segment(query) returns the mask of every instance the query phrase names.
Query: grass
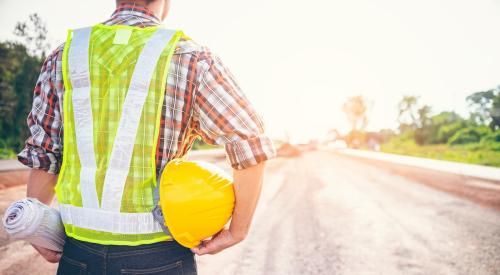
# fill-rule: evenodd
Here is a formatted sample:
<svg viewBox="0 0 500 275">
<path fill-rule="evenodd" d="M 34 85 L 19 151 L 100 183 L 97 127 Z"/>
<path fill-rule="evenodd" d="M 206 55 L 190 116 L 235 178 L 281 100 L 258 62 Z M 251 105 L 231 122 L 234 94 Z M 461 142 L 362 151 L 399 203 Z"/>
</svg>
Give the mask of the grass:
<svg viewBox="0 0 500 275">
<path fill-rule="evenodd" d="M 17 155 L 17 154 L 13 149 L 9 148 L 0 148 L 0 159 L 16 159 Z"/>
<path fill-rule="evenodd" d="M 199 144 L 197 145 L 192 147 L 193 150 L 203 150 L 212 149 L 223 148 L 225 147 L 221 145 L 213 146 L 215 145 L 203 144 Z"/>
<path fill-rule="evenodd" d="M 420 157 L 435 159 L 482 165 L 500 167 L 500 151 L 482 147 L 478 144 L 456 145 L 451 146 L 444 144 L 419 146 L 412 141 L 397 141 L 395 142 L 391 142 L 381 145 L 381 151 L 383 152 Z"/>
<path fill-rule="evenodd" d="M 206 143 L 199 137 L 198 136 L 195 140 L 191 149 L 194 150 L 203 150 L 220 148 L 224 148 L 224 146 L 222 145 L 211 145 Z"/>
</svg>

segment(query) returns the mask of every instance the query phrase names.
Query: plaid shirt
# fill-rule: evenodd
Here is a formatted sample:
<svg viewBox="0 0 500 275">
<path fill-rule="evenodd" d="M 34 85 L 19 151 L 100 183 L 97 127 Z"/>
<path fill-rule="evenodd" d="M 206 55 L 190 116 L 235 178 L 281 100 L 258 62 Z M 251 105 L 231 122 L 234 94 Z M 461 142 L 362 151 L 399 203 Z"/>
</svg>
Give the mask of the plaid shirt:
<svg viewBox="0 0 500 275">
<path fill-rule="evenodd" d="M 235 169 L 244 169 L 275 156 L 276 151 L 270 138 L 265 135 L 263 122 L 237 84 L 233 76 L 217 56 L 207 48 L 187 39 L 181 39 L 172 58 L 167 80 L 161 120 L 159 140 L 156 155 L 157 173 L 171 159 L 185 155 L 191 147 L 196 137 L 201 136 L 204 141 L 213 145 L 224 145 L 231 166 Z M 47 171 L 58 175 L 62 163 L 63 135 L 62 104 L 64 92 L 62 76 L 62 58 L 63 44 L 53 51 L 44 62 L 34 91 L 33 106 L 27 120 L 31 135 L 26 142 L 25 148 L 18 155 L 19 161 L 30 167 Z M 160 20 L 144 7 L 128 4 L 121 4 L 104 24 L 111 25 L 153 26 L 160 24 Z"/>
</svg>

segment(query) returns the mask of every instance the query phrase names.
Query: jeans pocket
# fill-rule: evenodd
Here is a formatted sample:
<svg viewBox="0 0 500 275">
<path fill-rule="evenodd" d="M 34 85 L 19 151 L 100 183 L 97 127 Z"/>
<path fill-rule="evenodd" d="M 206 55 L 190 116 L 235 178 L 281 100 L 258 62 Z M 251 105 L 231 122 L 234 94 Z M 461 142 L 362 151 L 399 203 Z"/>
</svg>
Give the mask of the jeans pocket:
<svg viewBox="0 0 500 275">
<path fill-rule="evenodd" d="M 183 274 L 182 267 L 182 261 L 178 261 L 173 263 L 158 267 L 153 268 L 139 269 L 134 269 L 130 268 L 122 269 L 120 274 L 125 275 L 158 275 L 162 274 L 167 275 L 181 275 Z"/>
<path fill-rule="evenodd" d="M 68 258 L 67 256 L 63 255 L 60 260 L 59 265 L 57 271 L 57 275 L 70 275 L 68 274 L 75 275 L 83 275 L 87 274 L 87 266 L 86 264 L 73 259 Z"/>
</svg>

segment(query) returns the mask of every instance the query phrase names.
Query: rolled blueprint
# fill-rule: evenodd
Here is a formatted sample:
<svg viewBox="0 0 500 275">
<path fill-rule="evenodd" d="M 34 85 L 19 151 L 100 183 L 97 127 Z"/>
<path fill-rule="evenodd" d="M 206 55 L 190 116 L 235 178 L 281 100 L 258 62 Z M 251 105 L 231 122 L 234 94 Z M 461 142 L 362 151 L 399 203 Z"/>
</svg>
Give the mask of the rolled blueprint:
<svg viewBox="0 0 500 275">
<path fill-rule="evenodd" d="M 6 231 L 12 238 L 24 240 L 32 244 L 52 250 L 61 252 L 65 241 L 65 231 L 58 211 L 42 203 L 34 198 L 26 198 L 12 203 L 5 213 L 3 220 L 3 225 Z"/>
</svg>

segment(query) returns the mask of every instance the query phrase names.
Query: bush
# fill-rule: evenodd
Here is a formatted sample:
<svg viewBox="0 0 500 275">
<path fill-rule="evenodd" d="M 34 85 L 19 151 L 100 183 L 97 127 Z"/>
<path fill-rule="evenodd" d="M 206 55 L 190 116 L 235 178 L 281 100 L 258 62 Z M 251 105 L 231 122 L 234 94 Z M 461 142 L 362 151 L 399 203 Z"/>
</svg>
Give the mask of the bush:
<svg viewBox="0 0 500 275">
<path fill-rule="evenodd" d="M 424 117 L 422 119 L 421 117 L 422 121 L 418 127 L 414 131 L 414 139 L 416 143 L 420 145 L 433 144 L 441 144 L 445 143 L 458 131 L 463 128 L 467 126 L 467 122 L 461 117 L 457 114 L 453 112 L 442 112 L 438 114 L 428 118 Z"/>
<path fill-rule="evenodd" d="M 194 141 L 194 142 L 191 148 L 193 150 L 200 150 L 209 149 L 222 148 L 225 146 L 221 145 L 212 145 L 205 142 L 203 140 L 199 135 Z"/>
<path fill-rule="evenodd" d="M 458 131 L 448 140 L 448 144 L 453 145 L 463 144 L 476 143 L 480 142 L 482 138 L 491 134 L 491 129 L 483 126 L 483 127 L 464 128 Z"/>
<path fill-rule="evenodd" d="M 12 159 L 16 158 L 16 152 L 11 148 L 10 148 L 4 140 L 0 139 L 0 159 Z"/>
<path fill-rule="evenodd" d="M 500 130 L 496 130 L 496 131 L 489 134 L 485 136 L 481 139 L 480 144 L 481 148 L 488 149 L 496 151 L 500 151 Z"/>
<path fill-rule="evenodd" d="M 9 148 L 0 148 L 0 159 L 15 159 L 16 157 L 16 152 Z"/>
<path fill-rule="evenodd" d="M 441 126 L 438 131 L 435 143 L 447 143 L 450 139 L 453 136 L 459 131 L 464 128 L 464 123 L 462 122 L 456 122 L 450 124 Z"/>
</svg>

